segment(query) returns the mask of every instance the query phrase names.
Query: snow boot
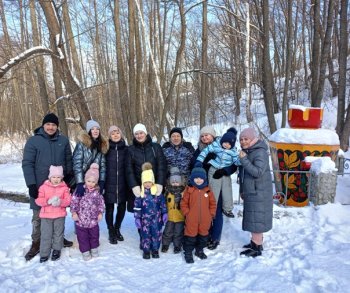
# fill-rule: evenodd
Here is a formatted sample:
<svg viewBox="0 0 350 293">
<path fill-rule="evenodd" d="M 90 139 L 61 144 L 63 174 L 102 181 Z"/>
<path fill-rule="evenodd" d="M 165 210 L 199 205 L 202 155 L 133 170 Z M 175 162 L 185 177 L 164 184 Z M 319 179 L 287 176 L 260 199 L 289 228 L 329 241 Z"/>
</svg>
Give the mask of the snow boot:
<svg viewBox="0 0 350 293">
<path fill-rule="evenodd" d="M 251 241 L 251 248 L 248 248 L 248 249 L 241 252 L 240 255 L 244 255 L 248 257 L 252 257 L 254 258 L 262 255 L 261 249 L 262 245 L 258 245 Z"/>
<path fill-rule="evenodd" d="M 150 259 L 150 252 L 143 252 L 143 259 Z"/>
<path fill-rule="evenodd" d="M 92 257 L 91 256 L 90 251 L 85 251 L 87 252 L 82 253 L 83 260 L 85 261 L 89 261 Z"/>
<path fill-rule="evenodd" d="M 59 259 L 61 255 L 61 251 L 59 250 L 53 250 L 51 258 L 52 261 L 55 261 Z"/>
<path fill-rule="evenodd" d="M 221 242 L 217 240 L 213 240 L 208 246 L 208 249 L 211 250 L 215 250 L 220 243 Z"/>
<path fill-rule="evenodd" d="M 124 237 L 123 236 L 120 232 L 120 228 L 115 228 L 115 232 L 117 240 L 120 241 L 124 241 Z"/>
<path fill-rule="evenodd" d="M 98 248 L 93 248 L 95 249 L 91 249 L 91 256 L 94 257 L 98 257 L 99 255 L 99 253 Z"/>
<path fill-rule="evenodd" d="M 193 257 L 192 253 L 186 253 L 185 251 L 185 255 L 184 253 L 186 263 L 191 264 L 189 263 L 194 263 Z"/>
<path fill-rule="evenodd" d="M 152 252 L 152 258 L 159 258 L 159 254 L 158 250 L 156 250 Z"/>
<path fill-rule="evenodd" d="M 169 245 L 163 245 L 161 249 L 161 252 L 166 253 L 168 251 L 169 247 Z"/>
<path fill-rule="evenodd" d="M 242 246 L 242 248 L 247 248 L 245 249 L 252 248 L 251 241 L 250 243 Z M 261 251 L 263 251 L 263 245 L 261 245 Z"/>
<path fill-rule="evenodd" d="M 65 248 L 68 247 L 72 247 L 73 246 L 73 242 L 68 240 L 64 238 L 63 248 L 64 246 Z"/>
<path fill-rule="evenodd" d="M 174 254 L 177 254 L 181 252 L 181 247 L 174 247 Z"/>
<path fill-rule="evenodd" d="M 44 263 L 44 262 L 48 261 L 49 257 L 40 257 L 40 263 Z"/>
<path fill-rule="evenodd" d="M 115 230 L 113 229 L 115 228 L 110 227 L 112 228 L 108 228 L 109 237 L 108 239 L 111 245 L 112 244 L 117 244 L 118 242 L 118 241 Z"/>
<path fill-rule="evenodd" d="M 231 212 L 233 211 L 228 211 L 222 210 L 222 213 L 226 216 L 230 218 L 234 218 L 235 217 L 233 213 Z"/>
<path fill-rule="evenodd" d="M 28 261 L 35 257 L 40 251 L 40 241 L 34 242 L 33 240 L 31 247 L 25 256 L 26 261 Z"/>
<path fill-rule="evenodd" d="M 195 257 L 196 256 L 202 260 L 207 259 L 207 255 L 202 251 L 204 250 L 199 250 L 198 252 L 196 249 L 195 253 Z"/>
</svg>

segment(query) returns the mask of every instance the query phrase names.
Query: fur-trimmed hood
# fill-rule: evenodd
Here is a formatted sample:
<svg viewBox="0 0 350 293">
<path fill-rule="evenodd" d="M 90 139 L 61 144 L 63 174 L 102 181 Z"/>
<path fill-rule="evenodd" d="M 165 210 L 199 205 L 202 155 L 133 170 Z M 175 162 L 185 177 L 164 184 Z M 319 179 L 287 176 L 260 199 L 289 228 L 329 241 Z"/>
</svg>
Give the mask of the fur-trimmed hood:
<svg viewBox="0 0 350 293">
<path fill-rule="evenodd" d="M 88 148 L 90 148 L 92 144 L 92 139 L 90 135 L 84 130 L 83 130 L 79 132 L 77 136 L 77 140 L 82 143 Z M 101 151 L 104 155 L 105 154 L 108 152 L 109 148 L 109 144 L 108 139 L 107 139 L 103 136 L 100 134 Z"/>
</svg>

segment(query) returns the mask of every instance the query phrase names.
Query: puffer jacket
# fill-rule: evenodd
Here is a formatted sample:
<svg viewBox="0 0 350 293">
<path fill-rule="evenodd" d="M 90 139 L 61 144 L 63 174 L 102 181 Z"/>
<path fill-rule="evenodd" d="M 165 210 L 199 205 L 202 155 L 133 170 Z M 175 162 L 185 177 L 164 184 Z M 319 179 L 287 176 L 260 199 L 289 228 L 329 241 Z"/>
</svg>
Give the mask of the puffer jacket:
<svg viewBox="0 0 350 293">
<path fill-rule="evenodd" d="M 55 186 L 47 179 L 40 187 L 38 197 L 35 201 L 37 205 L 41 207 L 39 217 L 42 218 L 54 219 L 67 216 L 66 207 L 70 205 L 71 197 L 68 186 L 63 181 L 59 184 Z M 54 196 L 58 196 L 61 199 L 60 206 L 55 207 L 47 203 L 47 201 Z"/>
<path fill-rule="evenodd" d="M 73 155 L 73 168 L 76 184 L 80 183 L 84 183 L 84 176 L 86 172 L 92 163 L 97 163 L 99 166 L 99 181 L 106 181 L 106 162 L 105 155 L 108 150 L 108 140 L 100 136 L 101 149 L 100 153 L 97 149 L 91 149 L 92 139 L 89 134 L 85 131 L 81 131 L 78 136 L 78 142 L 74 150 Z"/>
<path fill-rule="evenodd" d="M 105 191 L 104 195 L 105 203 L 125 203 L 127 198 L 127 194 L 126 194 L 129 190 L 126 180 L 125 168 L 125 164 L 127 156 L 128 147 L 123 139 L 116 143 L 110 140 L 109 141 L 109 150 L 106 155 L 106 174 Z"/>
<path fill-rule="evenodd" d="M 181 210 L 185 218 L 185 231 L 184 235 L 192 237 L 199 235 L 206 236 L 208 235 L 212 220 L 216 213 L 216 201 L 213 193 L 208 186 L 202 189 L 199 189 L 193 186 L 187 186 L 184 192 L 183 198 L 180 204 Z"/>
<path fill-rule="evenodd" d="M 189 142 L 183 142 L 178 146 L 173 145 L 171 142 L 165 142 L 162 147 L 167 163 L 169 169 L 172 165 L 178 167 L 182 175 L 186 178 L 188 178 L 190 174 L 191 166 L 191 161 L 194 153 L 194 149 L 191 143 Z"/>
<path fill-rule="evenodd" d="M 150 135 L 147 135 L 145 142 L 141 143 L 134 138 L 133 141 L 133 145 L 129 146 L 127 158 L 126 163 L 126 171 L 127 181 L 130 187 L 141 186 L 141 181 L 142 165 L 146 162 L 151 163 L 155 178 L 155 183 L 159 184 L 164 186 L 166 182 L 166 177 L 167 167 L 166 160 L 161 147 L 158 143 L 153 143 Z"/>
<path fill-rule="evenodd" d="M 260 139 L 256 144 L 245 150 L 244 150 L 248 155 L 240 159 L 242 166 L 239 167 L 240 193 L 242 193 L 243 199 L 243 220 L 242 224 L 243 230 L 255 233 L 263 233 L 272 229 L 273 207 L 273 195 L 272 180 L 269 168 L 269 157 L 267 153 L 268 148 L 265 142 Z"/>
<path fill-rule="evenodd" d="M 69 139 L 58 131 L 51 137 L 44 131 L 43 127 L 39 127 L 34 132 L 34 136 L 30 137 L 25 145 L 23 154 L 22 167 L 25 180 L 27 186 L 32 185 L 36 185 L 38 189 L 48 177 L 49 173 L 49 169 L 51 165 L 63 167 L 63 171 L 65 176 L 73 173 L 72 168 L 72 154 Z M 34 198 L 30 197 L 30 208 L 33 209 L 38 210 L 41 208 L 35 202 Z"/>
<path fill-rule="evenodd" d="M 165 194 L 166 204 L 168 212 L 168 220 L 175 223 L 184 221 L 184 217 L 182 213 L 180 208 L 180 204 L 184 189 L 185 188 L 181 186 L 177 187 L 167 186 L 167 188 Z M 182 188 L 176 191 L 178 191 L 179 192 L 177 197 L 174 192 L 176 188 Z"/>
<path fill-rule="evenodd" d="M 80 197 L 73 193 L 70 209 L 71 213 L 77 213 L 79 220 L 76 224 L 77 225 L 84 228 L 92 228 L 98 225 L 98 215 L 104 212 L 104 200 L 102 196 L 99 191 L 99 187 L 97 187 L 91 191 L 85 188 L 85 192 L 83 197 Z"/>
</svg>

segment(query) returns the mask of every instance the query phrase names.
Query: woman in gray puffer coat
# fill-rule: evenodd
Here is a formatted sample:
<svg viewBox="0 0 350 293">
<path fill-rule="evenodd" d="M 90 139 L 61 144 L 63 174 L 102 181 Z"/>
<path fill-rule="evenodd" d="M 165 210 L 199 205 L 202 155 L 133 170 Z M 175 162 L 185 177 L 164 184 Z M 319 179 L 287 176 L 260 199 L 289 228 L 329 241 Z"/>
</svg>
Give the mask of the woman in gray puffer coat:
<svg viewBox="0 0 350 293">
<path fill-rule="evenodd" d="M 88 170 L 92 163 L 95 163 L 99 165 L 99 183 L 100 192 L 102 195 L 106 178 L 106 162 L 105 155 L 109 148 L 108 140 L 103 137 L 100 132 L 100 127 L 99 123 L 93 120 L 89 120 L 86 125 L 86 131 L 79 132 L 78 141 L 73 153 L 73 169 L 75 178 L 76 188 L 75 194 L 79 196 L 83 196 L 85 191 L 84 184 L 84 177 L 87 170 Z"/>
<path fill-rule="evenodd" d="M 248 231 L 252 234 L 250 243 L 243 246 L 246 250 L 242 251 L 240 255 L 255 257 L 262 254 L 263 246 L 263 233 L 272 229 L 273 205 L 273 195 L 271 174 L 269 168 L 269 157 L 267 152 L 268 148 L 265 142 L 259 139 L 257 134 L 254 128 L 245 128 L 240 135 L 241 150 L 239 155 L 242 166 L 239 167 L 240 193 L 243 200 L 243 220 L 242 227 L 244 231 Z"/>
</svg>

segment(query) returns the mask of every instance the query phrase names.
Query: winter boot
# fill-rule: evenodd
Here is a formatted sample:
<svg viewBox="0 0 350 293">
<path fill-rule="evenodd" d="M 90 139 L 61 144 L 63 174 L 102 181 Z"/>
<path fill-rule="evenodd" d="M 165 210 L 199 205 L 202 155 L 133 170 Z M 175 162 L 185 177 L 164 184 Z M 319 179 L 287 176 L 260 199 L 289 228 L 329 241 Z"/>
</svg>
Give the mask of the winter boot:
<svg viewBox="0 0 350 293">
<path fill-rule="evenodd" d="M 247 248 L 245 249 L 252 248 L 251 241 L 250 243 L 242 246 L 242 248 Z M 263 251 L 263 245 L 261 245 L 261 251 Z"/>
<path fill-rule="evenodd" d="M 115 232 L 117 240 L 120 241 L 124 241 L 124 237 L 123 236 L 120 232 L 120 228 L 115 228 Z"/>
<path fill-rule="evenodd" d="M 51 258 L 52 261 L 55 261 L 59 259 L 61 255 L 61 251 L 59 250 L 53 250 Z"/>
<path fill-rule="evenodd" d="M 73 246 L 73 242 L 68 240 L 64 238 L 63 248 L 64 246 L 65 248 L 68 247 L 72 247 Z"/>
<path fill-rule="evenodd" d="M 150 252 L 144 252 L 143 255 L 143 259 L 150 259 Z"/>
<path fill-rule="evenodd" d="M 217 240 L 213 240 L 208 246 L 208 249 L 211 250 L 215 250 L 220 243 L 221 242 Z"/>
<path fill-rule="evenodd" d="M 205 259 L 207 259 L 207 255 L 202 251 L 204 250 L 199 250 L 197 251 L 196 249 L 195 253 L 195 257 L 196 256 L 202 260 Z"/>
<path fill-rule="evenodd" d="M 49 257 L 40 257 L 40 263 L 44 263 L 44 262 L 48 261 Z"/>
<path fill-rule="evenodd" d="M 95 249 L 91 249 L 91 256 L 94 257 L 98 257 L 99 255 L 99 253 L 98 248 L 93 248 Z"/>
<path fill-rule="evenodd" d="M 28 261 L 35 257 L 40 251 L 40 241 L 34 242 L 33 240 L 31 247 L 25 256 L 26 261 Z"/>
<path fill-rule="evenodd" d="M 231 212 L 233 211 L 228 211 L 222 210 L 222 213 L 226 216 L 230 218 L 234 218 L 235 217 L 233 213 Z"/>
<path fill-rule="evenodd" d="M 159 254 L 158 250 L 154 250 L 156 251 L 152 251 L 152 258 L 159 258 Z"/>
<path fill-rule="evenodd" d="M 194 263 L 193 257 L 192 253 L 186 253 L 185 251 L 185 255 L 184 253 L 186 263 L 191 264 L 189 263 Z"/>
<path fill-rule="evenodd" d="M 241 252 L 240 255 L 244 255 L 248 257 L 256 257 L 262 255 L 262 248 L 261 250 L 262 245 L 258 245 L 251 241 L 251 248 L 248 248 L 248 249 Z"/>
<path fill-rule="evenodd" d="M 169 247 L 169 245 L 162 245 L 161 252 L 166 253 L 168 251 Z"/>
<path fill-rule="evenodd" d="M 108 241 L 109 239 L 110 244 L 117 244 L 118 242 L 115 230 L 113 229 L 115 228 L 109 228 L 108 230 L 109 236 Z"/>
<path fill-rule="evenodd" d="M 174 247 L 174 254 L 177 254 L 181 252 L 181 247 Z"/>
<path fill-rule="evenodd" d="M 89 261 L 92 257 L 91 256 L 90 251 L 85 251 L 87 252 L 82 253 L 83 260 L 85 261 Z"/>
</svg>

